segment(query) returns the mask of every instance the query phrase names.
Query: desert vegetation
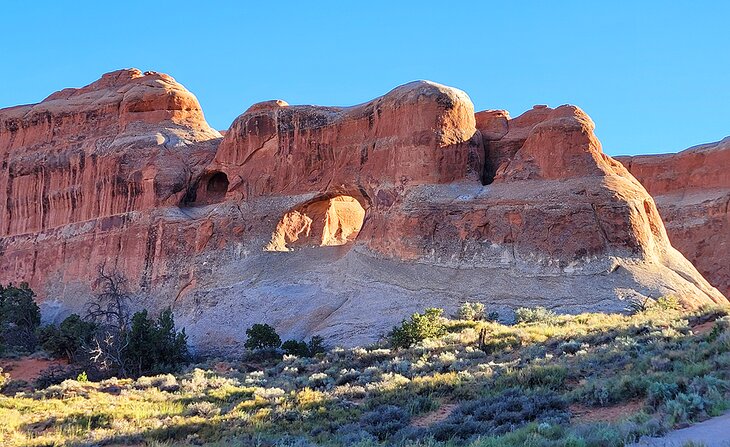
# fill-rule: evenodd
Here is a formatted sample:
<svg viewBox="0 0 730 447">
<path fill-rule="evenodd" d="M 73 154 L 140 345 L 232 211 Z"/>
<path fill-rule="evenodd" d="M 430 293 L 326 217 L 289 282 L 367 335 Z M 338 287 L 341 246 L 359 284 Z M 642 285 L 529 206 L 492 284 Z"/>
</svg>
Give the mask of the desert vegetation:
<svg viewBox="0 0 730 447">
<path fill-rule="evenodd" d="M 632 315 L 610 314 L 557 315 L 544 309 L 519 309 L 515 324 L 504 324 L 471 315 L 469 319 L 446 319 L 440 309 L 429 309 L 405 319 L 383 342 L 368 347 L 323 349 L 321 339 L 283 342 L 273 328 L 263 323 L 249 329 L 247 347 L 240 360 L 207 359 L 183 366 L 178 372 L 94 381 L 85 376 L 0 397 L 0 436 L 14 445 L 86 445 L 93 444 L 315 446 L 620 446 L 646 435 L 654 435 L 719 414 L 730 407 L 730 319 L 726 309 L 706 308 L 692 312 L 681 311 L 670 298 L 642 303 Z"/>
<path fill-rule="evenodd" d="M 85 315 L 71 314 L 58 324 L 41 325 L 40 309 L 33 299 L 35 295 L 27 284 L 0 286 L 0 352 L 5 357 L 16 358 L 29 355 L 66 360 L 68 366 L 55 364 L 40 375 L 33 384 L 5 380 L 4 389 L 21 390 L 32 385 L 39 388 L 59 383 L 66 379 L 80 377 L 100 380 L 112 377 L 136 377 L 146 374 L 154 374 L 172 371 L 189 360 L 186 333 L 176 329 L 172 311 L 168 308 L 155 317 L 149 315 L 147 309 L 132 313 L 130 309 L 130 298 L 125 289 L 125 278 L 116 272 L 109 273 L 100 267 L 99 272 L 100 292 L 88 303 Z"/>
</svg>

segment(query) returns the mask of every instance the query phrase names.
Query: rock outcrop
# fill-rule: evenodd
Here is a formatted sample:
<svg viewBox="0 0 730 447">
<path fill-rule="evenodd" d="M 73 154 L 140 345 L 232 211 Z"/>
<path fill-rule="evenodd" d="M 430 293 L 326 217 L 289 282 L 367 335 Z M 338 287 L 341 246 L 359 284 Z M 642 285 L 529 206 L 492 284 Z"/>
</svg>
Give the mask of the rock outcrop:
<svg viewBox="0 0 730 447">
<path fill-rule="evenodd" d="M 673 245 L 683 253 L 714 286 L 727 296 L 730 294 L 730 136 L 718 142 L 697 146 L 675 154 L 650 155 L 618 158 L 647 189 L 654 197 Z"/>
<path fill-rule="evenodd" d="M 481 301 L 508 318 L 510 307 L 541 304 L 563 312 L 624 310 L 628 299 L 675 294 L 688 306 L 728 302 L 670 244 L 652 198 L 621 164 L 602 153 L 590 118 L 575 106 L 538 107 L 512 120 L 505 111 L 475 112 L 466 93 L 424 80 L 404 85 L 373 101 L 349 108 L 293 106 L 279 100 L 254 105 L 235 121 L 224 137 L 206 124 L 195 97 L 166 75 L 123 69 L 81 89 L 64 90 L 35 105 L 0 110 L 1 191 L 0 281 L 29 281 L 38 292 L 46 320 L 79 310 L 94 291 L 98 265 L 125 273 L 137 305 L 155 310 L 171 305 L 198 350 L 233 349 L 245 339 L 244 329 L 256 322 L 271 322 L 286 338 L 323 334 L 332 343 L 358 344 L 376 338 L 409 313 L 431 305 L 453 309 L 464 300 Z"/>
</svg>

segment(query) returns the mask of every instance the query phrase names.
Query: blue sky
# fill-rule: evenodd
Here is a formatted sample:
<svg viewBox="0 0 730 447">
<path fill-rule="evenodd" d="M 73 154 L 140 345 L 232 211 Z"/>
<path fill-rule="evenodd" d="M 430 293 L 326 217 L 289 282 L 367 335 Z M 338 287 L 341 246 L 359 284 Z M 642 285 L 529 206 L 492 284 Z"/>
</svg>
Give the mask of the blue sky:
<svg viewBox="0 0 730 447">
<path fill-rule="evenodd" d="M 6 2 L 0 15 L 0 107 L 40 101 L 55 90 L 89 84 L 105 72 L 127 67 L 167 72 L 198 96 L 210 124 L 223 130 L 252 103 L 277 97 L 293 104 L 351 105 L 369 100 L 413 79 L 426 79 L 461 88 L 469 94 L 477 109 L 504 108 L 514 117 L 537 104 L 556 106 L 567 102 L 581 106 L 594 120 L 605 151 L 613 155 L 675 151 L 730 135 L 730 2 L 589 1 L 409 2 L 390 1 L 330 2 L 242 1 L 221 3 L 213 0 L 197 2 L 62 2 L 56 1 Z"/>
</svg>

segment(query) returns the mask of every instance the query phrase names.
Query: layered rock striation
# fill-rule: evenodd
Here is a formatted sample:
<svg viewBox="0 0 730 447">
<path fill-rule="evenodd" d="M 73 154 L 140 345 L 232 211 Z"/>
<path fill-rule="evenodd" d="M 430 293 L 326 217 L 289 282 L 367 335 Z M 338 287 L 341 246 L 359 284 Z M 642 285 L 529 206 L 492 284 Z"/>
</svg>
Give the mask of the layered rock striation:
<svg viewBox="0 0 730 447">
<path fill-rule="evenodd" d="M 624 310 L 629 299 L 677 294 L 687 306 L 727 302 L 670 243 L 653 200 L 621 164 L 602 153 L 591 119 L 576 106 L 538 107 L 512 120 L 505 111 L 474 112 L 470 99 L 463 91 L 424 81 L 407 84 L 365 104 L 351 107 L 291 106 L 280 100 L 253 105 L 222 135 L 207 125 L 196 99 L 169 76 L 122 69 L 84 88 L 63 90 L 35 105 L 0 110 L 0 203 L 0 281 L 29 281 L 38 292 L 46 320 L 80 310 L 94 291 L 98 265 L 125 273 L 137 306 L 155 310 L 171 305 L 198 350 L 235 349 L 245 338 L 244 328 L 261 321 L 273 324 L 286 338 L 322 334 L 333 343 L 355 344 L 373 340 L 409 313 L 431 305 L 453 309 L 465 300 L 481 301 L 508 318 L 510 307 L 540 304 L 563 312 Z"/>
<path fill-rule="evenodd" d="M 675 154 L 650 155 L 618 158 L 647 189 L 654 197 L 673 245 L 683 253 L 714 286 L 727 296 L 730 292 L 730 136 L 718 142 L 697 146 Z"/>
</svg>

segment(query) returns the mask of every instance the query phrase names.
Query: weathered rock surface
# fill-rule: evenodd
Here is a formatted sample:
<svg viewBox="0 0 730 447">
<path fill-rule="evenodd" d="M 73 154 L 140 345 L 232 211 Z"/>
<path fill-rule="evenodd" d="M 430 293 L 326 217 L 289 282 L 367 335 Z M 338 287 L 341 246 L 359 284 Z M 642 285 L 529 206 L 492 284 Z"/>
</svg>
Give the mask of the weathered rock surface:
<svg viewBox="0 0 730 447">
<path fill-rule="evenodd" d="M 622 165 L 602 153 L 590 119 L 577 106 L 539 107 L 512 120 L 505 111 L 475 112 L 466 93 L 426 81 L 404 85 L 373 101 L 354 107 L 290 106 L 282 100 L 252 105 L 223 136 L 206 124 L 195 97 L 166 75 L 125 70 L 107 75 L 85 88 L 59 91 L 40 104 L 0 110 L 0 218 L 0 281 L 29 281 L 38 292 L 46 320 L 80 310 L 93 291 L 98 264 L 124 272 L 136 297 L 135 305 L 155 310 L 171 305 L 198 349 L 233 349 L 245 339 L 244 329 L 256 322 L 270 322 L 287 338 L 323 334 L 330 342 L 352 344 L 373 340 L 409 313 L 431 305 L 453 309 L 464 300 L 481 301 L 508 316 L 509 307 L 540 304 L 563 312 L 623 310 L 628 298 L 677 294 L 689 306 L 728 302 L 670 245 L 652 198 Z"/>
<path fill-rule="evenodd" d="M 675 154 L 652 155 L 618 158 L 642 183 L 654 197 L 673 245 L 685 255 L 711 283 L 727 296 L 730 292 L 730 136 L 718 142 L 697 146 Z"/>
</svg>

